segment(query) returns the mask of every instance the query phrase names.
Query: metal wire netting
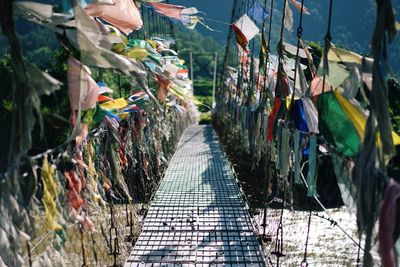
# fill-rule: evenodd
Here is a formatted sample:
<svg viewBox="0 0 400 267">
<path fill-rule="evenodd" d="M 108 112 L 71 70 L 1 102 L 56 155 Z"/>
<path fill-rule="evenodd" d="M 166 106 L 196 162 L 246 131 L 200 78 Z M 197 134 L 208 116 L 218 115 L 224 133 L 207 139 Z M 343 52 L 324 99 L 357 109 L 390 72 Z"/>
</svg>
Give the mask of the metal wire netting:
<svg viewBox="0 0 400 267">
<path fill-rule="evenodd" d="M 133 116 L 117 127 L 104 123 L 90 133 L 88 140 L 79 147 L 69 144 L 63 148 L 50 151 L 30 159 L 31 172 L 20 171 L 22 176 L 28 176 L 35 179 L 36 183 L 32 199 L 27 207 L 29 223 L 21 228 L 10 227 L 10 232 L 4 231 L 10 238 L 16 229 L 19 231 L 19 240 L 11 249 L 18 255 L 16 260 L 27 266 L 122 266 L 139 235 L 144 216 L 147 211 L 147 204 L 155 191 L 182 133 L 194 121 L 189 113 L 181 113 L 171 109 L 161 115 L 153 111 L 146 112 L 143 117 Z M 71 188 L 71 179 L 74 183 Z"/>
</svg>

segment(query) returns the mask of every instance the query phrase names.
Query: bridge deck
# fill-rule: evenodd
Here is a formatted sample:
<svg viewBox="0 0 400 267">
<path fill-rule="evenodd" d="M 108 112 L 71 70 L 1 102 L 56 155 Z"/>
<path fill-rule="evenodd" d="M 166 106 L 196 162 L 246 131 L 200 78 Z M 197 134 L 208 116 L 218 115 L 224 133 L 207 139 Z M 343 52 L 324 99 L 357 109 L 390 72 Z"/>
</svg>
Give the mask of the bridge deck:
<svg viewBox="0 0 400 267">
<path fill-rule="evenodd" d="M 152 202 L 141 234 L 134 248 L 126 262 L 124 267 L 143 266 L 208 266 L 212 265 L 237 266 L 264 266 L 264 260 L 254 233 L 247 209 L 226 158 L 220 147 L 218 140 L 214 132 L 210 126 L 193 126 L 186 131 L 182 138 L 166 172 L 165 176 Z"/>
</svg>

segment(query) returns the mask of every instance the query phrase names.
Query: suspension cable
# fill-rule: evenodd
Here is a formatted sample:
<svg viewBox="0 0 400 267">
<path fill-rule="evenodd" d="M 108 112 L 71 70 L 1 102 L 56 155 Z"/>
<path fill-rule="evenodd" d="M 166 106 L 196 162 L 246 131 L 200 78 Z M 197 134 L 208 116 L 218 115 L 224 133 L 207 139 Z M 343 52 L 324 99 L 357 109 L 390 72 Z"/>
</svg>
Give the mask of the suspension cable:
<svg viewBox="0 0 400 267">
<path fill-rule="evenodd" d="M 280 265 L 280 258 L 286 256 L 283 252 L 283 218 L 285 202 L 286 189 L 284 185 L 284 188 L 282 200 L 282 205 L 280 215 L 279 223 L 278 228 L 276 233 L 275 248 L 274 252 L 270 253 L 277 257 L 276 266 L 279 267 Z"/>
<path fill-rule="evenodd" d="M 331 33 L 331 26 L 332 14 L 333 0 L 330 0 L 329 11 L 328 21 L 328 25 L 327 32 L 324 38 L 325 43 L 324 46 L 324 54 L 323 71 L 324 75 L 323 76 L 323 80 L 322 95 L 325 91 L 326 76 L 329 72 L 328 58 L 327 58 L 329 50 L 331 46 L 331 42 L 332 38 Z"/>
<path fill-rule="evenodd" d="M 225 72 L 228 64 L 229 51 L 230 51 L 231 44 L 231 40 L 233 31 L 231 27 L 229 27 L 229 30 L 227 42 L 225 50 L 224 61 L 222 68 L 222 73 L 220 82 L 220 86 L 222 89 L 223 85 L 225 76 Z M 233 6 L 232 10 L 231 15 L 230 25 L 233 24 L 235 18 L 237 2 L 239 0 L 234 0 Z"/>
<path fill-rule="evenodd" d="M 264 94 L 266 91 L 266 86 L 267 76 L 269 72 L 269 63 L 268 65 L 269 60 L 270 44 L 271 36 L 272 22 L 273 12 L 274 0 L 271 0 L 270 14 L 269 23 L 268 38 L 266 48 L 266 65 L 264 69 Z M 267 3 L 267 0 L 265 0 L 265 7 Z"/>
<path fill-rule="evenodd" d="M 362 235 L 363 234 L 359 233 L 359 240 L 358 244 L 357 257 L 357 261 L 356 266 L 359 267 L 361 262 L 361 247 Z"/>
<path fill-rule="evenodd" d="M 283 6 L 282 17 L 281 22 L 280 37 L 280 42 L 282 41 L 283 37 L 284 28 L 285 14 L 286 16 L 285 11 L 287 3 L 287 0 L 284 0 Z"/>
<path fill-rule="evenodd" d="M 271 32 L 272 28 L 272 22 L 273 12 L 274 0 L 272 0 L 271 2 L 270 13 L 269 28 L 268 35 L 267 48 L 267 52 L 269 55 L 270 47 Z M 266 1 L 265 2 L 266 4 Z"/>
<path fill-rule="evenodd" d="M 297 44 L 295 61 L 294 72 L 294 82 L 290 105 L 289 110 L 292 110 L 292 108 L 294 104 L 294 100 L 296 88 L 297 72 L 298 67 L 297 67 L 299 60 L 300 43 L 301 43 L 302 34 L 303 28 L 302 30 L 303 12 L 304 4 L 304 0 L 301 0 L 301 7 L 300 14 L 299 25 L 297 31 Z"/>
<path fill-rule="evenodd" d="M 279 88 L 279 87 L 281 83 L 282 79 L 283 65 L 282 61 L 283 51 L 283 37 L 284 27 L 285 15 L 285 11 L 287 3 L 287 0 L 284 0 L 282 14 L 281 26 L 280 33 L 280 38 L 278 42 L 278 66 L 277 81 L 275 89 L 275 97 L 277 97 L 281 98 L 282 96 L 281 92 L 276 90 Z"/>
<path fill-rule="evenodd" d="M 309 214 L 307 230 L 306 240 L 305 244 L 305 248 L 304 252 L 303 261 L 301 263 L 301 267 L 305 267 L 308 266 L 307 257 L 307 253 L 309 237 L 310 231 L 311 222 L 312 212 L 310 208 Z"/>
</svg>

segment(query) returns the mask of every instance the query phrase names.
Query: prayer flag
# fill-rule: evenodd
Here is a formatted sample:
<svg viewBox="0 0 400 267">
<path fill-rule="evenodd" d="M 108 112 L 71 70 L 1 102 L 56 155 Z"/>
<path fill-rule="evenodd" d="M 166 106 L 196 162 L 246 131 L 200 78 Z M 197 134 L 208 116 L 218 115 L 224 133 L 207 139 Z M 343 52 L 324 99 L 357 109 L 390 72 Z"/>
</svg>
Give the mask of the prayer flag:
<svg viewBox="0 0 400 267">
<path fill-rule="evenodd" d="M 245 14 L 237 21 L 237 22 L 232 25 L 232 27 L 236 34 L 237 41 L 240 45 L 242 48 L 246 50 L 246 47 L 250 40 L 255 37 L 255 36 L 259 31 L 259 29 L 253 21 Z"/>
<path fill-rule="evenodd" d="M 84 9 L 86 13 L 90 16 L 95 17 L 99 17 L 105 20 L 120 30 L 128 36 L 133 30 L 138 30 L 142 27 L 143 23 L 141 16 L 136 6 L 133 1 L 129 0 L 115 0 L 115 5 L 95 4 L 91 4 L 87 5 Z"/>
<path fill-rule="evenodd" d="M 262 23 L 263 21 L 268 15 L 269 14 L 264 7 L 260 5 L 258 1 L 256 0 L 251 7 L 247 12 L 247 13 L 254 21 L 258 23 Z"/>
</svg>

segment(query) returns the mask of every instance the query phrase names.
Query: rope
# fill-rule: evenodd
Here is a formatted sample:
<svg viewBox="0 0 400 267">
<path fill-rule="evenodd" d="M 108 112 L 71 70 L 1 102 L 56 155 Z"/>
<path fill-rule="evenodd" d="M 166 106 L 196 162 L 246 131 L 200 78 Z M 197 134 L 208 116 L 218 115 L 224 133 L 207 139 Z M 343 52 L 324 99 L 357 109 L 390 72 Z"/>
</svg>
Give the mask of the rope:
<svg viewBox="0 0 400 267">
<path fill-rule="evenodd" d="M 270 13 L 269 30 L 268 34 L 267 49 L 268 54 L 269 54 L 270 46 L 271 32 L 272 28 L 272 24 L 273 12 L 274 0 L 271 1 Z M 265 2 L 266 4 L 266 1 Z"/>
<path fill-rule="evenodd" d="M 317 196 L 314 196 L 314 198 L 319 206 L 320 206 L 327 215 L 329 218 L 329 220 L 333 225 L 338 227 L 358 248 L 359 251 L 363 251 L 364 253 L 364 250 L 361 245 L 361 240 L 357 241 L 347 232 L 344 229 L 331 215 L 325 207 L 321 202 Z M 382 265 L 381 264 L 380 262 L 375 259 L 373 259 L 377 265 L 378 266 Z M 326 218 L 319 216 L 318 217 L 326 219 Z"/>
<path fill-rule="evenodd" d="M 54 230 L 50 230 L 47 234 L 42 237 L 32 248 L 30 248 L 27 254 L 23 256 L 23 260 L 24 259 L 31 256 L 28 254 L 30 254 L 34 251 L 35 251 L 36 248 L 45 241 L 48 237 L 49 236 L 53 233 L 54 233 Z M 4 231 L 4 228 L 3 229 Z"/>
<path fill-rule="evenodd" d="M 220 82 L 220 86 L 222 89 L 224 81 L 225 77 L 225 71 L 228 63 L 228 59 L 231 41 L 233 31 L 231 27 L 229 27 L 229 30 L 227 42 L 225 50 L 224 61 L 223 65 L 221 78 Z M 231 14 L 231 24 L 228 25 L 230 26 L 233 22 L 235 17 L 237 1 L 239 0 L 234 0 L 234 2 Z M 235 59 L 237 58 L 235 57 L 234 57 Z M 235 46 L 234 47 L 235 49 Z"/>
<path fill-rule="evenodd" d="M 324 62 L 323 66 L 324 72 L 323 81 L 322 94 L 324 93 L 325 89 L 326 78 L 326 74 L 327 74 L 325 70 L 327 70 L 329 73 L 328 65 L 328 61 L 327 56 L 329 51 L 332 38 L 331 35 L 331 26 L 332 14 L 333 0 L 330 0 L 329 11 L 328 21 L 328 25 L 327 32 L 324 38 L 325 43 L 324 48 Z"/>
<path fill-rule="evenodd" d="M 203 19 L 205 20 L 212 21 L 218 23 L 231 26 L 232 24 L 233 23 L 229 23 L 213 19 L 205 18 Z"/>
<path fill-rule="evenodd" d="M 337 226 L 354 244 L 358 247 L 359 253 L 361 249 L 363 252 L 364 250 L 360 244 L 361 242 L 361 236 L 360 239 L 358 242 L 346 231 L 344 229 L 333 217 L 328 211 L 316 195 L 314 198 L 317 203 L 323 210 L 329 218 L 329 219 L 326 218 L 317 214 L 313 214 L 319 217 L 327 220 L 330 221 L 333 226 Z M 303 176 L 304 175 L 301 175 L 303 182 L 304 183 L 306 187 L 308 187 L 307 183 Z M 379 262 L 378 265 L 380 264 Z"/>
<path fill-rule="evenodd" d="M 277 258 L 276 266 L 279 267 L 280 265 L 280 258 L 285 256 L 287 255 L 283 254 L 283 218 L 284 210 L 285 198 L 286 190 L 284 186 L 284 189 L 282 201 L 282 205 L 279 223 L 278 228 L 276 233 L 275 250 L 271 254 L 275 255 Z"/>
<path fill-rule="evenodd" d="M 339 225 L 334 219 L 328 211 L 321 202 L 317 196 L 314 196 L 314 198 L 319 206 L 320 206 L 331 220 L 335 222 L 335 226 L 337 226 L 352 242 L 358 247 L 362 250 L 364 251 L 364 250 L 352 236 L 344 230 L 344 228 Z"/>
<path fill-rule="evenodd" d="M 282 80 L 283 66 L 282 60 L 283 52 L 283 33 L 284 29 L 285 13 L 285 9 L 287 4 L 287 0 L 284 0 L 283 7 L 281 25 L 280 34 L 280 38 L 278 44 L 278 66 L 277 81 L 275 91 L 275 97 L 282 97 L 281 92 L 278 92 L 277 90 Z"/>
<path fill-rule="evenodd" d="M 28 259 L 29 267 L 32 267 L 32 261 L 31 252 L 30 245 L 29 241 L 26 241 L 27 251 L 28 255 Z"/>
<path fill-rule="evenodd" d="M 283 36 L 284 27 L 285 15 L 285 9 L 287 4 L 287 0 L 284 0 L 282 15 L 281 25 L 280 34 L 280 43 L 282 42 Z"/>
<path fill-rule="evenodd" d="M 240 98 L 242 94 L 241 85 L 243 74 L 243 70 L 242 66 L 241 61 L 239 58 L 238 73 L 237 86 L 238 94 L 237 94 L 239 98 Z M 240 16 L 244 10 L 244 6 L 245 2 L 243 1 L 241 1 L 241 5 L 240 6 L 238 15 Z M 240 56 L 241 58 L 241 55 Z"/>
<path fill-rule="evenodd" d="M 86 251 L 84 243 L 84 239 L 83 226 L 84 225 L 80 224 L 79 227 L 81 245 L 82 255 L 82 262 L 83 262 L 81 266 L 84 267 L 88 266 L 87 265 L 86 260 Z"/>
<path fill-rule="evenodd" d="M 308 242 L 309 240 L 310 228 L 311 222 L 312 212 L 310 209 L 308 221 L 307 233 L 305 247 L 304 255 L 303 260 L 301 264 L 302 267 L 304 267 L 308 266 L 307 257 Z"/>
<path fill-rule="evenodd" d="M 357 267 L 360 266 L 361 260 L 361 246 L 362 236 L 360 232 L 359 237 L 358 249 L 357 254 L 357 263 L 356 265 Z"/>
<path fill-rule="evenodd" d="M 264 106 L 266 104 L 266 100 L 265 95 L 267 91 L 266 88 L 267 84 L 267 75 L 269 72 L 269 68 L 268 64 L 269 60 L 270 44 L 271 30 L 272 23 L 273 9 L 274 0 L 272 0 L 271 3 L 270 17 L 269 24 L 268 40 L 266 46 L 266 53 L 264 71 L 264 75 L 263 84 L 264 82 L 263 91 L 263 101 L 265 98 L 265 102 L 263 102 Z M 265 20 L 264 20 L 262 30 L 264 35 L 265 25 Z M 265 6 L 267 6 L 267 0 L 265 0 L 264 3 Z M 261 37 L 263 38 L 262 42 L 265 42 L 264 37 L 264 36 Z M 262 48 L 262 43 L 261 45 L 261 50 Z"/>
<path fill-rule="evenodd" d="M 300 14 L 299 25 L 297 31 L 297 41 L 296 56 L 295 60 L 294 77 L 294 83 L 289 110 L 292 110 L 292 108 L 294 104 L 294 99 L 296 88 L 297 71 L 297 67 L 299 59 L 300 43 L 301 43 L 302 31 L 303 31 L 302 26 L 303 16 L 304 0 L 301 0 L 301 9 Z"/>
</svg>

